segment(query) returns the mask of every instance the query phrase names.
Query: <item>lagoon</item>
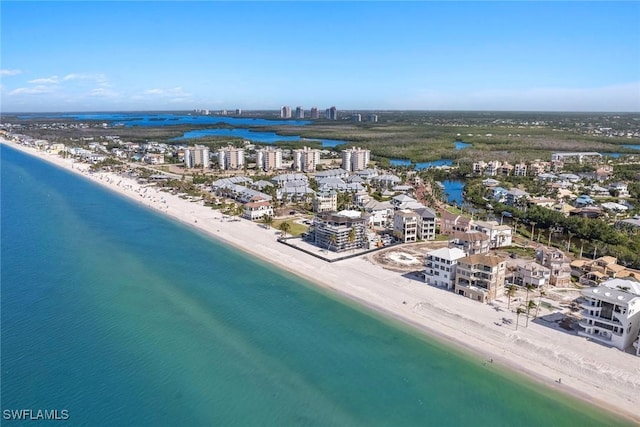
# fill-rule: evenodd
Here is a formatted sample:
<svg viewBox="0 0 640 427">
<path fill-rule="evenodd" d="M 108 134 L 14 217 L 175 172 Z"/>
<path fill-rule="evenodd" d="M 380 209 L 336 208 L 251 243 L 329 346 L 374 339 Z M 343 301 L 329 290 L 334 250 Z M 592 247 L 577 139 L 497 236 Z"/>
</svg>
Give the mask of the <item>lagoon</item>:
<svg viewBox="0 0 640 427">
<path fill-rule="evenodd" d="M 279 141 L 292 142 L 318 142 L 322 143 L 322 147 L 334 147 L 343 144 L 347 144 L 347 141 L 320 139 L 306 139 L 299 136 L 290 136 L 280 135 L 274 132 L 253 131 L 248 129 L 238 128 L 233 129 L 205 129 L 186 132 L 182 137 L 173 138 L 172 141 L 176 141 L 213 136 L 240 138 L 260 143 L 272 144 Z"/>
</svg>

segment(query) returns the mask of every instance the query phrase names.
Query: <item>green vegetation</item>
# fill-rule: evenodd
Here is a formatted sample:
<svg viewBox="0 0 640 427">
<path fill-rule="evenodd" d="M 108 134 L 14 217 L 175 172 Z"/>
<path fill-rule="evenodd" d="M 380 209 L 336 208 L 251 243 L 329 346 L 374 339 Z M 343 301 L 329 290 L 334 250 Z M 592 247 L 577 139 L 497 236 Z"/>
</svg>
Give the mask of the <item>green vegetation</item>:
<svg viewBox="0 0 640 427">
<path fill-rule="evenodd" d="M 286 235 L 291 235 L 289 236 L 297 237 L 308 230 L 308 227 L 302 224 L 297 223 L 290 219 L 285 220 L 273 220 L 272 226 L 277 229 L 281 231 Z"/>
</svg>

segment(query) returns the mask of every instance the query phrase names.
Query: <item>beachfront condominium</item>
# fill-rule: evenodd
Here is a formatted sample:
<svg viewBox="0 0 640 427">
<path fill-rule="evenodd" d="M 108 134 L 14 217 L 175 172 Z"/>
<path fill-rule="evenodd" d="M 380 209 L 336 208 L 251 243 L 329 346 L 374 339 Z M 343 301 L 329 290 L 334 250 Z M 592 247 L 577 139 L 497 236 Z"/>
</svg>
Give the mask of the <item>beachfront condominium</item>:
<svg viewBox="0 0 640 427">
<path fill-rule="evenodd" d="M 378 121 L 378 115 L 374 114 L 371 114 L 367 116 L 367 118 L 368 122 L 373 123 L 377 123 Z"/>
<path fill-rule="evenodd" d="M 231 146 L 227 146 L 219 149 L 218 154 L 218 162 L 220 170 L 234 170 L 243 168 L 244 164 L 244 149 L 239 148 Z"/>
<path fill-rule="evenodd" d="M 349 172 L 353 172 L 362 170 L 366 169 L 368 164 L 370 160 L 370 150 L 364 149 L 357 147 L 353 147 L 349 149 L 342 150 L 342 169 L 343 169 Z"/>
<path fill-rule="evenodd" d="M 504 288 L 504 284 L 506 268 L 506 261 L 500 257 L 495 255 L 481 254 L 476 254 L 459 259 L 456 268 L 456 272 L 454 292 L 460 295 L 485 303 L 493 300 L 499 295 L 501 295 Z"/>
<path fill-rule="evenodd" d="M 291 118 L 291 108 L 288 106 L 282 106 L 280 112 L 280 118 L 283 118 L 287 119 Z"/>
<path fill-rule="evenodd" d="M 265 171 L 269 171 L 276 170 L 282 168 L 282 163 L 283 153 L 281 149 L 273 147 L 268 147 L 261 149 L 257 150 L 256 157 L 256 167 Z"/>
<path fill-rule="evenodd" d="M 293 151 L 293 158 L 294 162 L 293 166 L 295 171 L 310 172 L 315 172 L 316 168 L 320 161 L 320 150 L 314 149 L 308 147 L 304 147 L 301 149 L 297 149 Z"/>
<path fill-rule="evenodd" d="M 312 119 L 319 119 L 319 111 L 317 107 L 313 107 L 311 108 L 310 117 Z"/>
<path fill-rule="evenodd" d="M 640 330 L 640 281 L 616 278 L 605 281 L 600 286 L 583 289 L 581 293 L 585 300 L 581 305 L 583 309 L 582 313 L 583 319 L 578 323 L 582 330 L 578 334 L 604 344 L 613 346 L 623 351 L 630 347 L 637 337 Z"/>
<path fill-rule="evenodd" d="M 342 211 L 338 213 L 325 212 L 318 215 L 314 218 L 312 227 L 310 230 L 308 238 L 316 245 L 329 250 L 338 252 L 365 247 L 367 241 L 366 236 L 366 231 L 368 220 L 367 216 L 358 211 Z"/>
<path fill-rule="evenodd" d="M 298 119 L 304 119 L 305 115 L 305 113 L 304 109 L 300 106 L 297 106 L 295 112 L 295 118 Z"/>
<path fill-rule="evenodd" d="M 425 267 L 424 278 L 426 283 L 451 290 L 453 289 L 455 284 L 456 266 L 458 260 L 466 256 L 465 252 L 458 248 L 449 248 L 445 247 L 427 252 L 425 258 Z"/>
<path fill-rule="evenodd" d="M 209 148 L 205 146 L 196 145 L 193 147 L 189 147 L 184 150 L 184 160 L 186 168 L 209 168 L 209 162 L 210 155 Z"/>
</svg>

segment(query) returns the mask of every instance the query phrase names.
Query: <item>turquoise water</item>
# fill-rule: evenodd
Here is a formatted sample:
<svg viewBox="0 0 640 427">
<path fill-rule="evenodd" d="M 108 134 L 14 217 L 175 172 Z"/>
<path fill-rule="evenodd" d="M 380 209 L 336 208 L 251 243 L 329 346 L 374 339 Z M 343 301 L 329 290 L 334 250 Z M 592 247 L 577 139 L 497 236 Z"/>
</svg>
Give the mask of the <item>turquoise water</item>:
<svg viewBox="0 0 640 427">
<path fill-rule="evenodd" d="M 80 178 L 1 145 L 2 234 L 1 305 L 2 409 L 68 409 L 70 425 L 283 426 L 414 426 L 421 425 L 454 426 L 593 426 L 621 424 L 606 414 L 513 375 L 416 334 L 407 329 L 328 296 L 295 277 L 200 235 L 197 231 L 171 221 Z"/>
</svg>

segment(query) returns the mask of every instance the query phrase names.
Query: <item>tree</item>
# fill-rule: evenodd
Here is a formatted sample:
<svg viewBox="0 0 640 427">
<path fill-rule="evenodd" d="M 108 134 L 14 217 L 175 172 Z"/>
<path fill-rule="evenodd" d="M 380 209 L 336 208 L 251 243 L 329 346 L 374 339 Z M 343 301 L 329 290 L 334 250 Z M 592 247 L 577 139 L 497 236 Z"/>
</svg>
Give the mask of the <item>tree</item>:
<svg viewBox="0 0 640 427">
<path fill-rule="evenodd" d="M 526 306 L 526 327 L 528 327 L 529 316 L 530 310 L 536 307 L 536 303 L 532 300 L 529 300 Z"/>
<path fill-rule="evenodd" d="M 536 312 L 534 318 L 534 319 L 538 317 L 539 309 L 541 304 L 541 300 L 542 296 L 546 295 L 546 291 L 545 293 L 544 289 L 540 289 L 539 292 L 539 300 L 536 308 Z"/>
<path fill-rule="evenodd" d="M 528 296 L 530 291 L 531 291 L 536 288 L 532 284 L 528 284 L 525 286 L 526 290 L 526 295 L 525 304 L 528 304 L 529 300 Z"/>
<path fill-rule="evenodd" d="M 288 232 L 289 232 L 291 227 L 290 223 L 285 221 L 286 222 L 282 222 L 279 226 L 279 230 L 281 231 L 281 236 L 284 238 Z"/>
<path fill-rule="evenodd" d="M 351 245 L 355 242 L 356 238 L 356 232 L 354 228 L 351 228 L 351 229 L 348 236 L 348 240 Z"/>
<path fill-rule="evenodd" d="M 505 290 L 505 294 L 508 298 L 508 310 L 510 307 L 511 298 L 516 295 L 517 291 L 517 287 L 515 285 L 511 284 L 507 286 Z"/>
<path fill-rule="evenodd" d="M 525 313 L 526 310 L 521 306 L 519 306 L 516 310 L 517 317 L 516 330 L 516 331 L 518 330 L 519 320 L 519 316 L 524 313 Z"/>
<path fill-rule="evenodd" d="M 273 218 L 269 215 L 265 215 L 262 220 L 266 228 L 269 229 L 273 223 Z"/>
<path fill-rule="evenodd" d="M 336 247 L 337 239 L 336 235 L 334 234 L 329 235 L 328 244 L 327 250 L 328 248 L 330 251 L 331 246 L 334 246 L 334 248 Z"/>
</svg>

